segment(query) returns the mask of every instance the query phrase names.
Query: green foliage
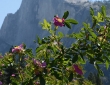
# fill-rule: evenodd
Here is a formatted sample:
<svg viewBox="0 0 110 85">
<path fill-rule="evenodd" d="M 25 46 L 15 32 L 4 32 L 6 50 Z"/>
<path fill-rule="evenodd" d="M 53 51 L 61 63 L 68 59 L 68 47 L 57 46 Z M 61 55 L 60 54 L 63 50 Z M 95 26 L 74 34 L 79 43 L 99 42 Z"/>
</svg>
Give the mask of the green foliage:
<svg viewBox="0 0 110 85">
<path fill-rule="evenodd" d="M 41 40 L 37 35 L 37 41 L 38 46 L 34 52 L 36 52 L 34 55 L 32 49 L 27 48 L 24 44 L 20 45 L 21 46 L 16 46 L 11 49 L 10 48 L 10 52 L 5 54 L 4 57 L 0 57 L 0 76 L 3 76 L 3 78 L 0 78 L 0 81 L 5 82 L 2 80 L 6 78 L 6 84 L 12 83 L 10 84 L 15 85 L 94 85 L 89 81 L 87 81 L 84 77 L 84 73 L 83 64 L 87 64 L 87 62 L 94 65 L 98 73 L 98 76 L 104 76 L 102 69 L 100 68 L 100 64 L 105 64 L 105 65 L 107 69 L 109 68 L 110 58 L 110 31 L 110 27 L 109 22 L 110 18 L 106 17 L 106 13 L 105 8 L 106 7 L 102 6 L 101 11 L 96 14 L 98 15 L 94 15 L 94 11 L 91 7 L 90 9 L 90 13 L 92 18 L 93 23 L 92 26 L 88 23 L 83 23 L 83 27 L 81 29 L 78 33 L 74 33 L 67 35 L 63 34 L 62 32 L 58 32 L 58 26 L 63 27 L 61 26 L 65 26 L 68 28 L 72 28 L 72 24 L 74 25 L 79 23 L 74 19 L 68 19 L 69 12 L 67 10 L 64 14 L 62 18 L 65 18 L 63 19 L 58 18 L 60 17 L 55 17 L 56 21 L 57 22 L 51 23 L 49 22 L 44 19 L 43 23 L 41 23 L 42 28 L 50 33 L 50 35 L 45 37 Z M 61 41 L 64 37 L 76 39 L 76 42 L 72 43 L 70 47 L 65 47 Z M 100 24 L 103 23 L 101 22 L 106 23 L 104 27 Z M 54 26 L 54 29 L 51 28 Z"/>
</svg>

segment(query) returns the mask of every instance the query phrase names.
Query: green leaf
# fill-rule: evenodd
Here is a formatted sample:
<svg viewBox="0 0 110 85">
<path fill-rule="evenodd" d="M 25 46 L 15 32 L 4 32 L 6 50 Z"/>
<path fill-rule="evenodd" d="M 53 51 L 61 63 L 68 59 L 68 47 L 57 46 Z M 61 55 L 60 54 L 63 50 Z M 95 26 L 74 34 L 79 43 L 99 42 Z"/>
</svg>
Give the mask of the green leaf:
<svg viewBox="0 0 110 85">
<path fill-rule="evenodd" d="M 103 71 L 99 68 L 98 72 L 100 76 L 104 76 L 104 75 Z"/>
<path fill-rule="evenodd" d="M 83 29 L 85 28 L 87 31 L 89 27 L 90 29 L 90 24 L 88 24 L 84 22 L 83 23 L 84 28 Z"/>
<path fill-rule="evenodd" d="M 77 53 L 74 57 L 73 55 L 72 62 L 74 63 L 78 60 L 78 56 Z"/>
<path fill-rule="evenodd" d="M 36 53 L 45 49 L 47 46 L 48 45 L 45 44 L 41 45 L 41 46 L 36 48 Z"/>
<path fill-rule="evenodd" d="M 62 32 L 58 32 L 58 36 L 61 38 L 65 37 L 64 36 L 64 34 Z"/>
<path fill-rule="evenodd" d="M 108 70 L 109 66 L 109 63 L 106 59 L 106 62 L 105 62 L 107 70 Z"/>
<path fill-rule="evenodd" d="M 95 60 L 94 58 L 90 58 L 90 63 L 93 64 L 94 64 Z"/>
<path fill-rule="evenodd" d="M 92 15 L 94 15 L 94 11 L 90 6 L 90 15 L 94 16 Z"/>
<path fill-rule="evenodd" d="M 97 37 L 97 35 L 93 32 L 91 31 L 93 30 L 88 30 L 93 38 L 96 39 Z"/>
<path fill-rule="evenodd" d="M 105 6 L 102 6 L 101 9 L 103 16 L 106 17 L 106 10 Z"/>
<path fill-rule="evenodd" d="M 37 36 L 37 41 L 39 45 L 42 44 L 42 40 L 38 37 L 40 36 Z"/>
<path fill-rule="evenodd" d="M 80 56 L 85 63 L 85 61 L 82 53 L 80 53 L 79 52 Z"/>
<path fill-rule="evenodd" d="M 72 24 L 78 24 L 78 22 L 76 20 L 72 19 L 68 19 L 64 21 L 71 23 Z"/>
<path fill-rule="evenodd" d="M 89 40 L 94 42 L 96 40 L 91 36 L 89 36 Z"/>
<path fill-rule="evenodd" d="M 84 60 L 80 57 L 78 57 L 78 62 L 82 64 L 86 64 L 86 61 Z"/>
<path fill-rule="evenodd" d="M 65 19 L 68 17 L 69 13 L 70 12 L 66 11 L 63 16 L 64 20 Z"/>
<path fill-rule="evenodd" d="M 98 18 L 102 17 L 101 13 L 99 11 L 97 15 Z"/>
<path fill-rule="evenodd" d="M 32 49 L 26 49 L 25 53 L 26 51 L 26 55 L 27 53 L 30 57 L 33 56 Z"/>
<path fill-rule="evenodd" d="M 45 18 L 43 23 L 40 23 L 40 24 L 42 27 L 42 29 L 49 30 L 51 29 L 51 24 L 48 22 L 47 21 Z"/>
<path fill-rule="evenodd" d="M 42 76 L 38 77 L 40 78 L 40 85 L 45 85 L 45 80 Z"/>
<path fill-rule="evenodd" d="M 95 61 L 94 65 L 98 72 L 98 73 L 100 76 L 104 76 L 103 72 L 97 64 Z"/>
<path fill-rule="evenodd" d="M 59 80 L 63 80 L 62 79 L 57 71 L 54 71 L 53 75 Z"/>
<path fill-rule="evenodd" d="M 70 23 L 65 21 L 64 23 L 67 27 L 71 29 L 71 27 Z"/>
<path fill-rule="evenodd" d="M 84 34 L 83 36 L 83 33 L 79 32 L 81 33 L 73 33 L 73 36 L 78 39 L 83 38 Z"/>
<path fill-rule="evenodd" d="M 73 73 L 71 72 L 68 79 L 70 83 L 73 79 Z"/>
<path fill-rule="evenodd" d="M 86 28 L 89 26 L 87 24 L 83 22 L 83 26 Z"/>
<path fill-rule="evenodd" d="M 103 22 L 104 20 L 102 14 L 99 12 L 98 11 L 97 18 L 98 23 L 99 22 Z"/>
</svg>

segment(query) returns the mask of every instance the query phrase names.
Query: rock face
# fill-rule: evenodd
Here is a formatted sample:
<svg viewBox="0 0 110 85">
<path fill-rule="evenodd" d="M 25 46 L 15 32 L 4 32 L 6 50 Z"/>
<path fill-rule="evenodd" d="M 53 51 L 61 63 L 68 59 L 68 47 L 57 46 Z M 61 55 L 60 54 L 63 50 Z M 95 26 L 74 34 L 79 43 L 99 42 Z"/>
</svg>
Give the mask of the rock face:
<svg viewBox="0 0 110 85">
<path fill-rule="evenodd" d="M 81 26 L 82 26 L 82 22 L 87 20 L 89 15 L 89 6 L 92 5 L 88 2 L 82 3 L 71 4 L 73 3 L 67 3 L 66 1 L 62 0 L 22 0 L 22 3 L 19 9 L 15 14 L 11 14 L 11 13 L 7 15 L 0 30 L 0 39 L 7 43 L 11 46 L 12 45 L 18 45 L 22 43 L 25 43 L 27 46 L 32 48 L 35 47 L 35 43 L 32 41 L 36 39 L 36 35 L 43 37 L 47 35 L 48 33 L 46 31 L 42 30 L 40 25 L 38 24 L 44 20 L 42 19 L 48 19 L 46 20 L 51 21 L 53 20 L 53 16 L 56 14 L 61 17 L 62 16 L 64 12 L 68 10 L 70 12 L 69 17 L 70 18 L 74 18 L 78 21 L 80 25 L 73 26 L 73 29 L 69 30 L 67 28 L 63 28 L 59 29 L 61 31 L 66 34 L 67 33 L 71 33 L 72 31 L 76 32 L 79 31 Z M 1 47 L 0 49 L 1 53 L 3 49 Z"/>
</svg>

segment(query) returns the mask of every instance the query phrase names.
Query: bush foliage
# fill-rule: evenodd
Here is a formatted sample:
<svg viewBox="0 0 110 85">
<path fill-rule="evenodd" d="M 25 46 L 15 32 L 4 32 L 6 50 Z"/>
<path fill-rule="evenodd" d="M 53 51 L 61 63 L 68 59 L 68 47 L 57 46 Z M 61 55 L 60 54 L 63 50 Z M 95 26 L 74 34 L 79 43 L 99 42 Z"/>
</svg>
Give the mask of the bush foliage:
<svg viewBox="0 0 110 85">
<path fill-rule="evenodd" d="M 38 45 L 35 51 L 36 52 L 34 55 L 32 49 L 27 48 L 25 44 L 22 44 L 18 46 L 15 46 L 8 52 L 3 56 L 1 54 L 0 59 L 0 85 L 8 85 L 6 84 L 15 85 L 93 85 L 92 83 L 84 78 L 85 69 L 83 67 L 88 61 L 91 65 L 92 63 L 96 69 L 98 73 L 98 76 L 104 76 L 103 72 L 100 67 L 100 63 L 101 64 L 105 65 L 107 69 L 109 68 L 110 58 L 110 25 L 109 20 L 110 22 L 110 17 L 106 17 L 106 10 L 104 6 L 101 6 L 101 11 L 97 13 L 97 15 L 94 14 L 94 10 L 90 7 L 90 14 L 92 18 L 92 25 L 84 22 L 82 27 L 79 33 L 74 32 L 71 34 L 66 35 L 61 32 L 56 31 L 59 29 L 63 29 L 60 27 L 66 27 L 70 29 L 72 29 L 71 25 L 75 25 L 79 23 L 74 19 L 68 19 L 69 13 L 67 10 L 64 14 L 62 18 L 60 18 L 56 15 L 53 20 L 52 22 L 48 22 L 48 21 L 44 19 L 44 20 L 41 24 L 42 28 L 50 33 L 50 35 L 41 39 L 37 36 L 37 40 L 36 41 Z M 72 43 L 70 47 L 65 47 L 61 41 L 64 37 L 71 38 L 75 39 L 77 41 Z"/>
</svg>

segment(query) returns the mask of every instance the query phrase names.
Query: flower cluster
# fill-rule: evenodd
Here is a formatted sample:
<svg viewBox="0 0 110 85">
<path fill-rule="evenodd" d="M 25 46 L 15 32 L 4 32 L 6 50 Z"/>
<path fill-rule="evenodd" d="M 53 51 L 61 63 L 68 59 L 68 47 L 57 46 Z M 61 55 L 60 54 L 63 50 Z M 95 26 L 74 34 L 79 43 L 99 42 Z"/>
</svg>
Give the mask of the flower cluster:
<svg viewBox="0 0 110 85">
<path fill-rule="evenodd" d="M 37 75 L 41 73 L 39 72 L 42 72 L 45 67 L 46 69 L 46 62 L 42 61 L 41 63 L 39 60 L 33 59 L 33 63 L 36 68 L 35 69 L 35 74 Z"/>
<path fill-rule="evenodd" d="M 19 53 L 24 52 L 24 48 L 22 43 L 21 45 L 17 46 L 16 46 L 12 49 L 12 53 Z"/>
<path fill-rule="evenodd" d="M 46 66 L 46 62 L 42 61 L 42 64 L 39 60 L 33 59 L 34 66 L 35 65 L 39 66 L 37 67 L 45 68 Z"/>
<path fill-rule="evenodd" d="M 64 21 L 65 21 L 63 17 L 62 19 L 57 16 L 55 16 L 53 20 L 54 22 L 55 27 L 56 26 L 60 26 L 60 27 L 64 26 Z"/>
</svg>

